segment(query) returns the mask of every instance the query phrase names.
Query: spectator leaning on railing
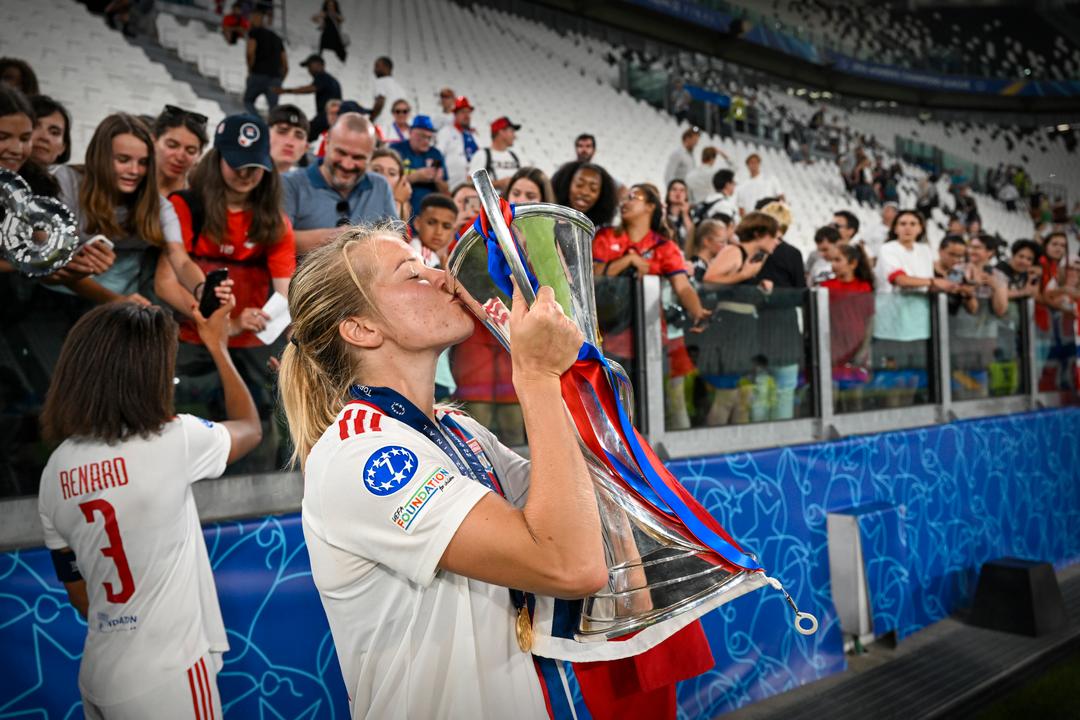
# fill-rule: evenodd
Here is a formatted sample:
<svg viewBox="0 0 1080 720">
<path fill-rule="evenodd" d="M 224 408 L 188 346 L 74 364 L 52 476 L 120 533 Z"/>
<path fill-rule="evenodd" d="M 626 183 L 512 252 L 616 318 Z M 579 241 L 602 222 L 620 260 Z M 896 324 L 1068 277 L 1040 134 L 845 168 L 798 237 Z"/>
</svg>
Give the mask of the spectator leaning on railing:
<svg viewBox="0 0 1080 720">
<path fill-rule="evenodd" d="M 766 259 L 779 243 L 779 225 L 773 217 L 757 211 L 748 214 L 735 229 L 735 240 L 724 247 L 715 255 L 703 274 L 701 291 L 704 304 L 712 310 L 713 316 L 702 333 L 688 335 L 686 340 L 689 352 L 694 358 L 701 375 L 714 389 L 714 397 L 705 419 L 707 425 L 743 424 L 749 421 L 750 401 L 753 386 L 749 379 L 758 353 L 758 308 L 772 290 L 772 281 L 758 279 Z"/>
<path fill-rule="evenodd" d="M 872 264 L 863 247 L 850 245 L 838 245 L 833 252 L 831 262 L 831 276 L 819 285 L 829 291 L 829 332 L 833 382 L 839 407 L 845 411 L 863 410 L 861 391 L 870 378 L 871 358 L 871 345 L 874 310 L 874 277 Z"/>
<path fill-rule="evenodd" d="M 149 129 L 138 118 L 121 113 L 107 116 L 97 128 L 86 151 L 86 163 L 81 166 L 60 166 L 54 171 L 61 188 L 60 198 L 74 213 L 81 239 L 89 239 L 99 234 L 106 236 L 114 245 L 117 261 L 104 273 L 69 283 L 67 287 L 76 294 L 94 303 L 101 303 L 124 299 L 146 305 L 150 302 L 139 293 L 147 252 L 152 248 L 160 249 L 185 289 L 198 295 L 205 275 L 187 255 L 173 206 L 157 190 L 153 141 Z"/>
</svg>

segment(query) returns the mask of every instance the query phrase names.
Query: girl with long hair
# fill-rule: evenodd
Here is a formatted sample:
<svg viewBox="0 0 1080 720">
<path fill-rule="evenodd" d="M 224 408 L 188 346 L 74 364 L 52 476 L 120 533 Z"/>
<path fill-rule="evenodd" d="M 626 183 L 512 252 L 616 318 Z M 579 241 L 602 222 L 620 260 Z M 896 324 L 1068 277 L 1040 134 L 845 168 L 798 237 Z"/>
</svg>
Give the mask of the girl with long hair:
<svg viewBox="0 0 1080 720">
<path fill-rule="evenodd" d="M 305 484 L 302 521 L 314 579 L 327 614 L 354 717 L 385 717 L 409 708 L 410 717 L 548 717 L 533 655 L 519 648 L 530 629 L 524 592 L 569 598 L 586 596 L 606 584 L 607 574 L 595 496 L 571 421 L 558 397 L 560 375 L 575 362 L 583 335 L 557 305 L 551 288 L 541 287 L 531 309 L 515 291 L 511 309 L 513 380 L 528 430 L 531 464 L 510 451 L 474 419 L 434 403 L 435 368 L 439 353 L 469 336 L 475 327 L 465 303 L 475 303 L 439 269 L 426 267 L 399 232 L 384 228 L 352 228 L 307 255 L 292 280 L 289 302 L 294 334 L 282 357 L 279 378 L 283 405 Z"/>
<path fill-rule="evenodd" d="M 295 268 L 295 240 L 291 225 L 282 212 L 280 181 L 269 154 L 269 132 L 262 120 L 248 115 L 234 115 L 223 120 L 216 133 L 214 146 L 193 170 L 190 190 L 174 193 L 170 198 L 178 217 L 184 244 L 194 261 L 205 271 L 226 268 L 236 302 L 232 313 L 229 346 L 244 378 L 253 387 L 267 389 L 274 384 L 267 364 L 276 346 L 257 337 L 271 317 L 262 309 L 274 292 L 287 297 L 291 275 Z M 179 366 L 182 376 L 206 375 L 212 371 L 210 360 L 190 319 L 181 324 Z M 189 316 L 193 298 L 177 281 L 171 265 L 163 259 L 158 264 L 155 280 L 155 292 L 179 312 Z M 255 398 L 261 410 L 269 410 L 274 399 L 268 390 Z M 254 142 L 238 143 L 237 138 L 255 138 Z"/>
<path fill-rule="evenodd" d="M 664 218 L 664 209 L 658 190 L 650 184 L 639 184 L 632 187 L 620 207 L 621 224 L 616 228 L 603 228 L 595 235 L 593 243 L 594 274 L 611 277 L 624 275 L 641 276 L 649 274 L 665 276 L 675 297 L 668 299 L 668 306 L 681 306 L 695 327 L 711 315 L 702 305 L 697 293 L 688 280 L 689 269 L 685 257 L 673 239 Z M 683 384 L 684 378 L 693 371 L 693 364 L 688 356 L 681 332 L 669 334 L 665 323 L 665 339 L 670 366 L 667 392 L 669 425 L 672 429 L 689 427 Z M 606 337 L 605 351 L 625 359 L 633 358 L 633 343 L 629 331 Z"/>
<path fill-rule="evenodd" d="M 872 264 L 862 245 L 837 244 L 834 248 L 835 255 L 831 261 L 832 277 L 821 282 L 820 286 L 829 290 L 830 337 L 833 381 L 838 405 L 844 412 L 862 410 L 862 388 L 868 382 L 871 364 L 871 346 L 874 312 L 874 277 Z"/>
<path fill-rule="evenodd" d="M 554 192 L 547 176 L 542 170 L 534 167 L 521 167 L 511 178 L 506 192 L 507 201 L 513 204 L 554 203 L 555 199 Z"/>
<path fill-rule="evenodd" d="M 928 401 L 928 379 L 923 376 L 928 366 L 930 331 L 930 304 L 926 294 L 931 291 L 949 292 L 955 290 L 956 284 L 944 278 L 935 278 L 933 260 L 925 235 L 925 222 L 921 214 L 913 210 L 901 210 L 894 218 L 888 237 L 879 254 L 876 265 L 874 342 L 873 353 L 876 364 L 883 369 L 916 371 L 910 378 L 897 374 L 897 387 L 885 398 L 890 407 L 913 403 L 921 389 L 920 403 Z"/>
<path fill-rule="evenodd" d="M 684 180 L 676 178 L 668 183 L 665 201 L 666 222 L 673 232 L 673 238 L 681 248 L 687 248 L 692 241 L 695 231 L 695 225 L 690 214 L 690 196 L 688 186 Z"/>
<path fill-rule="evenodd" d="M 58 196 L 60 191 L 59 185 L 33 157 L 33 146 L 37 117 L 32 103 L 19 91 L 0 82 L 0 167 L 17 174 L 25 180 L 35 194 L 47 196 Z M 82 246 L 64 268 L 42 280 L 48 284 L 71 282 L 94 274 L 105 273 L 112 265 L 116 258 L 115 253 L 104 244 L 95 243 Z M 15 269 L 5 261 L 0 260 L 0 272 L 7 274 Z M 9 282 L 22 284 L 19 280 L 9 278 Z"/>
<path fill-rule="evenodd" d="M 228 303 L 208 319 L 196 314 L 199 334 L 210 351 L 224 387 L 226 421 L 217 423 L 175 411 L 173 392 L 178 329 L 169 312 L 157 307 L 114 302 L 88 311 L 66 335 L 40 417 L 46 438 L 58 443 L 42 473 L 38 504 L 46 542 L 72 606 L 89 622 L 78 678 L 86 718 L 205 718 L 207 707 L 222 715 L 216 677 L 228 644 L 191 485 L 200 479 L 216 477 L 261 441 L 259 419 L 248 390 L 232 364 L 226 347 Z"/>
<path fill-rule="evenodd" d="M 96 303 L 125 300 L 147 305 L 151 302 L 138 292 L 148 249 L 160 249 L 185 288 L 200 298 L 204 274 L 185 251 L 176 214 L 171 203 L 159 195 L 153 141 L 148 127 L 136 117 L 123 113 L 107 116 L 98 126 L 86 150 L 85 164 L 81 166 L 64 165 L 56 168 L 54 174 L 61 187 L 60 199 L 75 213 L 79 235 L 86 240 L 101 233 L 113 243 L 117 260 L 107 272 L 69 283 L 68 287 L 78 295 Z"/>
</svg>

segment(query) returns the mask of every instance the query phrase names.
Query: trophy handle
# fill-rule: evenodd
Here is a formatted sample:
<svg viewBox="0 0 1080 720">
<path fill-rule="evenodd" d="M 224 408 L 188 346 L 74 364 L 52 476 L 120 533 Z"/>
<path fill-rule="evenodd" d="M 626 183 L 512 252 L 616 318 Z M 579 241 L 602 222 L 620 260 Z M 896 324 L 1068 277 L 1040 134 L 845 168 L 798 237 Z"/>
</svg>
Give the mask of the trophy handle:
<svg viewBox="0 0 1080 720">
<path fill-rule="evenodd" d="M 514 280 L 529 307 L 535 302 L 535 294 L 522 260 L 519 254 L 510 229 L 506 223 L 500 207 L 500 199 L 491 181 L 486 169 L 480 169 L 470 174 L 473 184 L 478 193 L 481 205 L 511 271 Z"/>
</svg>

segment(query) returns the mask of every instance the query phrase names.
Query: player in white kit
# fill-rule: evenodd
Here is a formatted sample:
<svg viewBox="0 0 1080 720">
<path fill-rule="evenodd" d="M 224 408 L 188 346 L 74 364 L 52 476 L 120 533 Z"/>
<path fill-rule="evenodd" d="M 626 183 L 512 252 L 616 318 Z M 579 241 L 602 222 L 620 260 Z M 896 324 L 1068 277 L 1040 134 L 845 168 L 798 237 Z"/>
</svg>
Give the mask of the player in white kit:
<svg viewBox="0 0 1080 720">
<path fill-rule="evenodd" d="M 353 228 L 306 257 L 289 288 L 294 337 L 283 355 L 279 379 L 294 444 L 306 476 L 302 518 L 314 578 L 326 610 L 355 718 L 506 718 L 546 718 L 545 693 L 528 649 L 529 619 L 521 604 L 522 591 L 581 598 L 607 583 L 597 507 L 588 473 L 560 394 L 559 376 L 575 361 L 583 336 L 555 302 L 551 288 L 541 288 L 531 309 L 516 295 L 511 316 L 515 388 L 522 406 L 529 441 L 531 466 L 468 417 L 434 407 L 434 374 L 439 353 L 470 335 L 474 321 L 443 271 L 427 267 L 397 232 Z"/>
<path fill-rule="evenodd" d="M 193 481 L 220 476 L 226 466 L 256 447 L 262 435 L 255 404 L 227 352 L 227 316 L 234 304 L 231 299 L 207 321 L 195 311 L 199 333 L 216 364 L 224 389 L 227 422 L 217 423 L 173 412 L 173 385 L 178 327 L 163 308 L 118 302 L 97 307 L 80 319 L 68 334 L 55 370 L 41 416 L 46 437 L 61 442 L 42 473 L 38 509 L 58 575 L 88 627 L 79 679 L 85 716 L 91 720 L 195 719 L 214 720 L 223 717 L 215 679 L 227 642 L 209 561 L 191 489 Z"/>
</svg>

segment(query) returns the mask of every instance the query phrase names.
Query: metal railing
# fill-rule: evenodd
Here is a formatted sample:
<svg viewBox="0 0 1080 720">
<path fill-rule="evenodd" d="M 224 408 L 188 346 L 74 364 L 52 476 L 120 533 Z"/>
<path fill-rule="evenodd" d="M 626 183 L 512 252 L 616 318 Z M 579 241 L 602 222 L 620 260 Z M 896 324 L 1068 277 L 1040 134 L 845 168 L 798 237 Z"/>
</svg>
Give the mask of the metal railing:
<svg viewBox="0 0 1080 720">
<path fill-rule="evenodd" d="M 1035 350 L 1035 302 L 1030 298 L 1018 301 L 1022 353 L 1016 365 L 1022 369 L 1016 393 L 977 399 L 956 399 L 951 389 L 955 383 L 948 297 L 942 294 L 930 296 L 932 367 L 927 369 L 931 402 L 852 412 L 837 412 L 830 337 L 830 296 L 828 290 L 819 288 L 808 291 L 810 312 L 804 316 L 803 332 L 809 341 L 810 355 L 806 362 L 813 411 L 807 416 L 780 421 L 672 430 L 665 426 L 665 349 L 660 278 L 652 276 L 641 278 L 642 329 L 646 386 L 637 390 L 645 396 L 647 438 L 667 458 L 689 457 L 824 441 L 854 435 L 877 433 L 955 421 L 1055 407 L 1071 403 L 1075 397 L 1074 389 L 1040 390 L 1040 361 Z"/>
</svg>

